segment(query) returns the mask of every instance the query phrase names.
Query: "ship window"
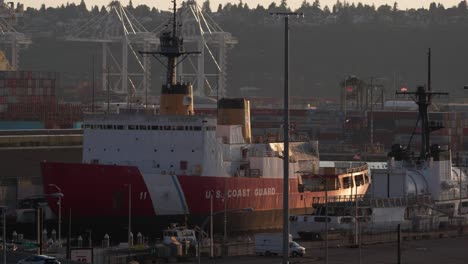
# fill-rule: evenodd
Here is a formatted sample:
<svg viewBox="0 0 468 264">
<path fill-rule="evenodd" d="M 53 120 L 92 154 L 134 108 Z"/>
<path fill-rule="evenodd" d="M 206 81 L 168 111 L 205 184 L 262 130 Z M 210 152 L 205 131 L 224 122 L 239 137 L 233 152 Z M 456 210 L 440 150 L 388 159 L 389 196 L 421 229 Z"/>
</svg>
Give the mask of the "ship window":
<svg viewBox="0 0 468 264">
<path fill-rule="evenodd" d="M 164 126 L 164 130 L 171 130 L 171 126 Z"/>
<path fill-rule="evenodd" d="M 107 129 L 113 129 L 113 126 L 111 125 L 107 125 Z"/>
<path fill-rule="evenodd" d="M 364 174 L 365 183 L 369 183 L 369 176 L 366 172 L 366 174 Z"/>
<path fill-rule="evenodd" d="M 180 169 L 183 170 L 187 170 L 188 164 L 188 162 L 186 161 L 180 161 Z"/>
<path fill-rule="evenodd" d="M 350 217 L 343 217 L 340 219 L 340 223 L 352 223 L 353 221 L 354 220 Z"/>
<path fill-rule="evenodd" d="M 140 125 L 139 128 L 141 130 L 146 130 L 147 129 L 146 125 Z"/>
<path fill-rule="evenodd" d="M 342 178 L 343 184 L 343 188 L 346 189 L 350 187 L 351 185 L 352 187 L 352 183 L 350 183 L 350 177 L 344 177 Z"/>
<path fill-rule="evenodd" d="M 194 125 L 193 130 L 197 131 L 201 131 L 202 127 L 200 126 L 195 126 Z"/>
<path fill-rule="evenodd" d="M 119 130 L 123 130 L 124 128 L 124 126 L 122 125 L 117 125 L 117 129 Z"/>
<path fill-rule="evenodd" d="M 177 126 L 176 129 L 179 130 L 184 130 L 184 126 Z"/>
<path fill-rule="evenodd" d="M 104 126 L 102 125 L 98 125 L 96 126 L 100 129 L 103 129 Z"/>
<path fill-rule="evenodd" d="M 129 125 L 128 128 L 130 130 L 135 130 L 135 125 Z"/>
<path fill-rule="evenodd" d="M 355 175 L 355 178 L 356 186 L 360 186 L 364 184 L 363 175 L 361 174 L 357 175 Z"/>
<path fill-rule="evenodd" d="M 151 126 L 151 129 L 154 130 L 159 130 L 159 126 Z"/>
</svg>

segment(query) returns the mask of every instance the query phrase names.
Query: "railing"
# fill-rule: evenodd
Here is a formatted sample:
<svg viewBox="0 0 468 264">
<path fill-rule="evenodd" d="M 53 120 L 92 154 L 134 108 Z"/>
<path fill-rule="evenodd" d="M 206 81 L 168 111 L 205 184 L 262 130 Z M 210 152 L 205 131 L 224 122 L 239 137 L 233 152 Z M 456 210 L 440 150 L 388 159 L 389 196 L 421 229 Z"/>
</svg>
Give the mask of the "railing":
<svg viewBox="0 0 468 264">
<path fill-rule="evenodd" d="M 385 198 L 368 198 L 363 195 L 346 195 L 342 196 L 332 196 L 328 197 L 328 204 L 331 206 L 338 204 L 341 206 L 345 205 L 354 206 L 356 205 L 356 200 L 358 200 L 358 204 L 360 207 L 365 206 L 376 207 L 380 208 L 385 207 L 398 207 L 412 205 L 429 205 L 433 203 L 431 196 L 427 195 L 412 197 Z M 326 204 L 325 197 L 312 197 L 312 204 Z"/>
</svg>

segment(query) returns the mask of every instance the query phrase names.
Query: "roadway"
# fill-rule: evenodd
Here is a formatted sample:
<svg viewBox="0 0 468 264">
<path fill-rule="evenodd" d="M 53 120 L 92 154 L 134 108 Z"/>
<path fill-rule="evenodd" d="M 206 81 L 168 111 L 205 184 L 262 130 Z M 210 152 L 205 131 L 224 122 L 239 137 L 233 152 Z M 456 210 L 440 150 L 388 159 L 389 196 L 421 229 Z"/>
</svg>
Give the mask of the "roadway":
<svg viewBox="0 0 468 264">
<path fill-rule="evenodd" d="M 408 264 L 437 264 L 441 263 L 458 264 L 466 264 L 468 259 L 466 252 L 468 247 L 468 236 L 463 237 L 423 240 L 402 241 L 402 250 L 401 263 Z M 382 243 L 384 244 L 363 245 L 361 249 L 361 261 L 359 261 L 359 248 L 339 247 L 329 248 L 329 264 L 393 264 L 397 263 L 397 247 L 396 243 Z M 202 258 L 201 263 L 234 264 L 234 263 L 253 264 L 260 264 L 281 263 L 282 258 L 273 256 L 235 256 L 237 257 L 218 258 L 214 259 Z M 323 248 L 309 248 L 307 243 L 301 243 L 307 247 L 307 253 L 305 257 L 299 258 L 290 258 L 290 264 L 311 263 L 325 263 L 324 258 L 324 252 Z M 14 264 L 21 259 L 31 255 L 31 253 L 15 252 L 7 252 L 7 264 Z M 0 262 L 3 262 L 3 252 L 0 253 Z M 187 263 L 199 263 L 195 260 Z"/>
</svg>

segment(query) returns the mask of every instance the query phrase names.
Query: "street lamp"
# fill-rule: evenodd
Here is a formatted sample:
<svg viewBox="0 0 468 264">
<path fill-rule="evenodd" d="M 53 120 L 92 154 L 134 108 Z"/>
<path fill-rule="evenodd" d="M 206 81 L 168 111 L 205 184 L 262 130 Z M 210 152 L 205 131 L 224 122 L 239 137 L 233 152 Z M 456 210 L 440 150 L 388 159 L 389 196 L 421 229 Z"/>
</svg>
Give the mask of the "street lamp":
<svg viewBox="0 0 468 264">
<path fill-rule="evenodd" d="M 128 187 L 128 246 L 130 249 L 131 245 L 131 212 L 132 202 L 131 198 L 132 186 L 131 184 L 125 184 L 126 187 Z"/>
<path fill-rule="evenodd" d="M 60 249 L 62 247 L 61 238 L 61 200 L 64 195 L 63 194 L 61 190 L 57 185 L 53 184 L 49 184 L 49 186 L 56 188 L 58 191 L 58 193 L 49 194 L 49 196 L 54 197 L 58 197 L 58 239 Z"/>
</svg>

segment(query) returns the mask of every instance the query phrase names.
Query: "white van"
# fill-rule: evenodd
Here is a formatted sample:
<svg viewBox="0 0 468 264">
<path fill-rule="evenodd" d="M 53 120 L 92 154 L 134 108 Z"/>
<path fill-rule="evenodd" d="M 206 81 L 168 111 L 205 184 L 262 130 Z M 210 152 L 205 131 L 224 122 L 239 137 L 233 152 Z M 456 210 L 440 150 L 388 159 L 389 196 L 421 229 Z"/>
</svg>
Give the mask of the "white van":
<svg viewBox="0 0 468 264">
<path fill-rule="evenodd" d="M 260 233 L 255 235 L 255 253 L 258 255 L 282 255 L 283 251 L 283 233 Z M 288 239 L 289 243 L 289 254 L 292 256 L 305 256 L 305 248 L 301 246 L 296 242 L 292 240 L 292 235 L 290 234 Z"/>
</svg>

